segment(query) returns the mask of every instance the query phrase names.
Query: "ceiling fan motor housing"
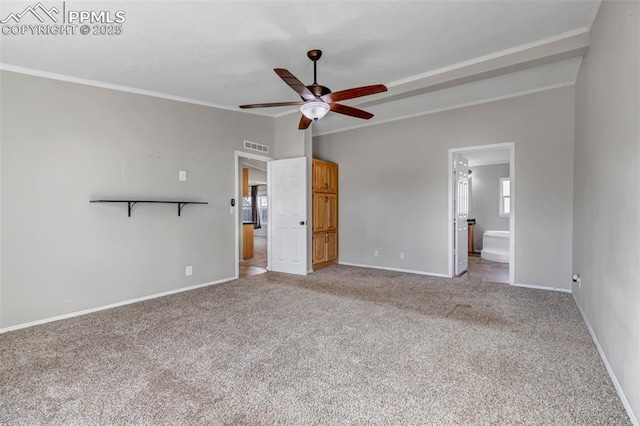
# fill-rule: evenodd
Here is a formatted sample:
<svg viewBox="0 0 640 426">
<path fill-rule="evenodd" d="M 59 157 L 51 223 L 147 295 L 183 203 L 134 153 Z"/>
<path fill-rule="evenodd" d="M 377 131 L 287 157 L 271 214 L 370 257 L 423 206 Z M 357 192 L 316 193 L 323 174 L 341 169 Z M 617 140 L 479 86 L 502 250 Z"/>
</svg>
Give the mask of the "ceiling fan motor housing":
<svg viewBox="0 0 640 426">
<path fill-rule="evenodd" d="M 308 86 L 306 86 L 316 97 L 320 97 L 325 95 L 331 93 L 331 91 L 328 87 L 320 85 L 316 83 L 313 84 Z"/>
</svg>

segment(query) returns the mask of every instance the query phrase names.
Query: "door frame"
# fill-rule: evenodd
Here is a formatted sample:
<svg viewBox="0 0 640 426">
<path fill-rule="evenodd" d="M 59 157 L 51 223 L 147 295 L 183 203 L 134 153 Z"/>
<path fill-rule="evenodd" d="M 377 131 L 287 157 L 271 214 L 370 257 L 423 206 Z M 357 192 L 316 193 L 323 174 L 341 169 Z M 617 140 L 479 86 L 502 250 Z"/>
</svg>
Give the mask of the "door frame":
<svg viewBox="0 0 640 426">
<path fill-rule="evenodd" d="M 465 152 L 486 150 L 505 149 L 509 149 L 509 169 L 511 185 L 511 212 L 509 218 L 510 241 L 509 242 L 509 285 L 515 285 L 515 270 L 516 264 L 515 260 L 516 222 L 516 217 L 515 200 L 517 196 L 516 184 L 515 155 L 515 142 L 502 143 L 449 149 L 448 154 L 448 261 L 448 275 L 450 278 L 454 277 L 454 264 L 455 260 L 454 251 L 454 211 L 453 206 L 454 200 L 453 157 L 455 152 L 464 155 Z"/>
<path fill-rule="evenodd" d="M 235 199 L 234 214 L 235 243 L 234 246 L 235 253 L 234 257 L 235 261 L 235 279 L 239 279 L 239 268 L 240 256 L 239 252 L 240 246 L 240 241 L 239 241 L 242 224 L 240 222 L 240 213 L 242 205 L 240 201 L 241 196 L 240 192 L 242 183 L 242 178 L 240 175 L 240 158 L 262 161 L 267 163 L 274 160 L 276 158 L 264 156 L 243 151 L 235 150 L 234 173 L 234 183 L 234 196 L 231 198 Z M 270 238 L 270 234 L 269 227 L 267 227 L 267 246 L 269 246 Z M 270 270 L 270 256 L 267 254 L 267 269 Z M 270 188 L 267 184 L 267 196 L 270 200 Z M 267 211 L 270 218 L 270 203 L 268 202 Z"/>
</svg>

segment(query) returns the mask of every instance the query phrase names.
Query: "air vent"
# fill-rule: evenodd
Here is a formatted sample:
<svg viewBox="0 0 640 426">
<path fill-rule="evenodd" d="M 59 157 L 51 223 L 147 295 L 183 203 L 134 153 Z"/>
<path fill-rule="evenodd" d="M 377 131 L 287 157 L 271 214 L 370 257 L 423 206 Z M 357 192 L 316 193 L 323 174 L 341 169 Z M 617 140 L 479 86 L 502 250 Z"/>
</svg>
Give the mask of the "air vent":
<svg viewBox="0 0 640 426">
<path fill-rule="evenodd" d="M 245 140 L 244 143 L 244 148 L 247 149 L 260 152 L 263 153 L 268 153 L 269 149 L 269 147 L 268 146 L 249 141 Z"/>
</svg>

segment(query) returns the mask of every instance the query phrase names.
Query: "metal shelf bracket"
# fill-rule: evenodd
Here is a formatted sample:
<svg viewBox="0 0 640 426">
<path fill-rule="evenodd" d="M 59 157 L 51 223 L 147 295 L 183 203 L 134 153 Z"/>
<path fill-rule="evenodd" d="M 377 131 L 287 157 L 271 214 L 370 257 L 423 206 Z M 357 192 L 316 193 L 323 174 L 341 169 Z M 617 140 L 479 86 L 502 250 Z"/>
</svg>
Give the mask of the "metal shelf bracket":
<svg viewBox="0 0 640 426">
<path fill-rule="evenodd" d="M 139 203 L 158 203 L 173 204 L 177 204 L 178 208 L 178 216 L 181 216 L 181 212 L 184 206 L 191 204 L 208 204 L 208 202 L 194 201 L 172 201 L 150 200 L 111 200 L 101 199 L 99 200 L 91 200 L 90 203 L 127 203 L 128 211 L 128 217 L 131 217 L 131 213 L 133 206 Z"/>
</svg>

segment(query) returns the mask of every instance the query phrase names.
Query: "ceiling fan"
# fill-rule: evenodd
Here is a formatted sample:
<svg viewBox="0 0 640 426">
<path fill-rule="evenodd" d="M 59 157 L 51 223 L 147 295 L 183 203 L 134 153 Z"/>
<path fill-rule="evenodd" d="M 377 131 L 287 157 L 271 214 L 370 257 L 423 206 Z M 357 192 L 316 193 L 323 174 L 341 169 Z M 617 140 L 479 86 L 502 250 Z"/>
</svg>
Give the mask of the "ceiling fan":
<svg viewBox="0 0 640 426">
<path fill-rule="evenodd" d="M 322 118 L 330 111 L 367 120 L 373 117 L 373 114 L 363 110 L 337 103 L 336 102 L 388 91 L 385 85 L 379 84 L 348 89 L 332 93 L 330 89 L 317 83 L 317 62 L 322 56 L 322 50 L 314 49 L 307 53 L 308 58 L 314 63 L 314 83 L 306 86 L 287 70 L 282 68 L 273 69 L 283 81 L 299 94 L 303 100 L 299 101 L 240 105 L 241 109 L 289 106 L 299 106 L 302 113 L 298 129 L 302 130 L 307 129 L 312 122 Z"/>
</svg>

